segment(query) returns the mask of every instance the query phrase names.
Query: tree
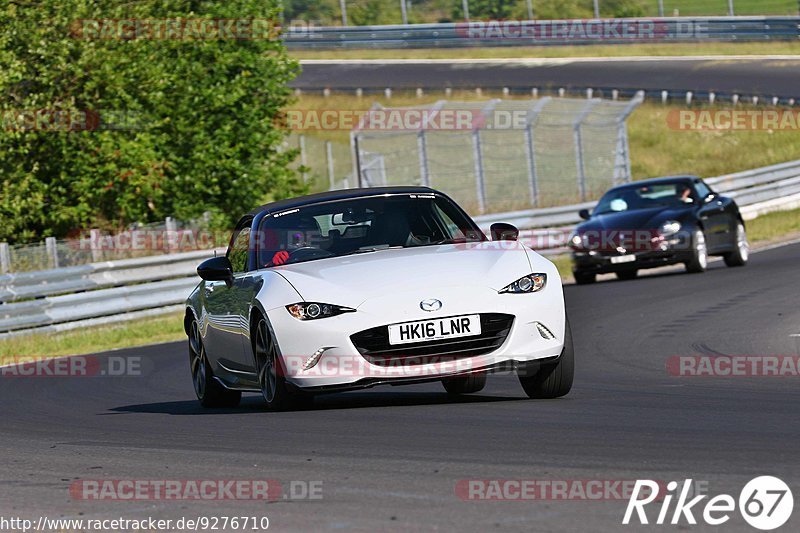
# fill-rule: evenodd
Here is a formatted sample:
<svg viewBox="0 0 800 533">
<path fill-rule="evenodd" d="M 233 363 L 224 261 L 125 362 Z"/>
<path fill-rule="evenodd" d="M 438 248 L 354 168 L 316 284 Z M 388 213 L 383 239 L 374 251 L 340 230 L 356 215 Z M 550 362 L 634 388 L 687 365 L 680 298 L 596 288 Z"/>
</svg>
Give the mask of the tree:
<svg viewBox="0 0 800 533">
<path fill-rule="evenodd" d="M 275 120 L 291 96 L 287 84 L 300 69 L 273 32 L 254 31 L 279 17 L 278 0 L 230 0 L 223 2 L 204 0 L 142 0 L 112 5 L 101 0 L 15 0 L 0 8 L 0 120 L 0 241 L 21 242 L 51 235 L 63 236 L 77 228 L 96 227 L 118 229 L 137 221 L 163 220 L 166 215 L 188 220 L 208 210 L 230 222 L 255 204 L 303 191 L 296 174 L 287 168 L 295 153 L 279 149 L 286 135 Z M 250 20 L 252 32 L 241 31 L 233 38 L 218 25 L 195 26 L 194 34 L 187 29 L 201 20 Z M 128 26 L 114 25 L 113 20 L 138 20 L 151 33 L 139 32 L 139 38 L 117 39 Z M 157 31 L 160 21 L 182 18 L 187 24 L 178 39 Z M 209 38 L 204 28 L 222 32 L 224 38 Z M 69 127 L 53 118 L 70 116 Z"/>
<path fill-rule="evenodd" d="M 513 14 L 516 2 L 505 0 L 470 0 L 468 6 L 470 18 L 473 19 L 498 20 L 510 18 Z M 456 0 L 453 5 L 453 20 L 463 20 L 464 16 L 463 7 L 461 0 Z"/>
</svg>

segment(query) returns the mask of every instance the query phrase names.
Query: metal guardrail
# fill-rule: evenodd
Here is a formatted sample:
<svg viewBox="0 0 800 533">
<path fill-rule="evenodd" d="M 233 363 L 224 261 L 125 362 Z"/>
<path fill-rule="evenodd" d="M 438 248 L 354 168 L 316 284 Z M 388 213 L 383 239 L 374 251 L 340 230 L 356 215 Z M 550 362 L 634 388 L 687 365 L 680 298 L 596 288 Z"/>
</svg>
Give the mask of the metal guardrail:
<svg viewBox="0 0 800 533">
<path fill-rule="evenodd" d="M 745 42 L 799 39 L 800 17 L 666 17 L 662 18 L 648 18 L 571 20 L 498 21 L 404 25 L 329 27 L 306 27 L 289 30 L 284 36 L 288 48 L 296 50 L 384 48 L 438 48 L 586 44 L 606 44 L 721 41 Z"/>
<path fill-rule="evenodd" d="M 211 250 L 98 263 L 77 267 L 0 276 L 0 338 L 33 332 L 69 329 L 92 323 L 136 316 L 157 311 L 177 309 L 198 281 L 195 270 L 199 261 L 214 254 Z M 705 180 L 716 190 L 736 198 L 745 218 L 754 218 L 766 212 L 800 207 L 800 160 L 713 178 Z M 484 215 L 474 218 L 485 231 L 492 223 L 501 221 L 513 223 L 521 229 L 521 239 L 535 247 L 541 254 L 565 253 L 568 234 L 580 220 L 578 210 L 593 208 L 594 202 L 567 206 Z"/>
<path fill-rule="evenodd" d="M 213 255 L 215 250 L 203 250 L 192 252 L 97 263 L 61 269 L 5 275 L 0 277 L 0 337 L 38 330 L 56 325 L 65 325 L 62 329 L 80 326 L 82 321 L 140 312 L 182 304 L 191 290 L 198 283 L 196 268 L 199 262 Z"/>
<path fill-rule="evenodd" d="M 715 190 L 735 198 L 745 219 L 751 219 L 771 211 L 790 209 L 800 207 L 800 160 L 712 178 L 704 180 Z M 495 222 L 508 222 L 523 230 L 520 235 L 524 242 L 536 244 L 537 251 L 545 255 L 555 255 L 568 252 L 566 245 L 568 237 L 575 225 L 582 221 L 578 214 L 581 209 L 593 209 L 595 202 L 584 203 L 554 208 L 491 214 L 473 218 L 485 232 Z"/>
</svg>

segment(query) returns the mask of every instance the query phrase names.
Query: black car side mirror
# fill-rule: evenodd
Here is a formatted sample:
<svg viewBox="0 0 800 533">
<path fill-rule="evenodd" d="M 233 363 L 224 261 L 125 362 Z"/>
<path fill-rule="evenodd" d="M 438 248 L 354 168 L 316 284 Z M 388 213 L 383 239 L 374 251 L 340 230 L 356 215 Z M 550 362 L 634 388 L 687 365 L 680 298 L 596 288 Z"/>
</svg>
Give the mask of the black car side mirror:
<svg viewBox="0 0 800 533">
<path fill-rule="evenodd" d="M 232 286 L 233 278 L 232 266 L 227 256 L 221 256 L 208 259 L 203 262 L 198 266 L 197 271 L 198 275 L 204 280 L 209 281 L 225 281 L 228 287 Z"/>
<path fill-rule="evenodd" d="M 515 241 L 518 239 L 519 231 L 515 226 L 507 223 L 495 223 L 491 225 L 490 230 L 491 236 L 493 241 L 498 241 L 502 240 L 509 241 Z"/>
<path fill-rule="evenodd" d="M 585 220 L 589 220 L 591 217 L 591 215 L 588 209 L 581 209 L 578 214 L 581 219 Z"/>
</svg>

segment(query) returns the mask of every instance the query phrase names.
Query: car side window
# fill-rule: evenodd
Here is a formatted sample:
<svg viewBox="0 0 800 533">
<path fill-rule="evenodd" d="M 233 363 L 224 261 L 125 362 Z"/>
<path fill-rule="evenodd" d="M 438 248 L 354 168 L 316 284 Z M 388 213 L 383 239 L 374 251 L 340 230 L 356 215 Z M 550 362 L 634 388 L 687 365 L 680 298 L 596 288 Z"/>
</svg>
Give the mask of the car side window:
<svg viewBox="0 0 800 533">
<path fill-rule="evenodd" d="M 699 180 L 695 182 L 695 188 L 699 198 L 702 200 L 709 196 L 712 192 L 710 188 L 703 182 L 703 181 Z"/>
<path fill-rule="evenodd" d="M 251 231 L 249 227 L 245 227 L 239 231 L 234 240 L 232 247 L 229 251 L 228 258 L 232 266 L 233 273 L 239 273 L 247 271 L 248 258 L 249 254 L 249 244 Z"/>
</svg>

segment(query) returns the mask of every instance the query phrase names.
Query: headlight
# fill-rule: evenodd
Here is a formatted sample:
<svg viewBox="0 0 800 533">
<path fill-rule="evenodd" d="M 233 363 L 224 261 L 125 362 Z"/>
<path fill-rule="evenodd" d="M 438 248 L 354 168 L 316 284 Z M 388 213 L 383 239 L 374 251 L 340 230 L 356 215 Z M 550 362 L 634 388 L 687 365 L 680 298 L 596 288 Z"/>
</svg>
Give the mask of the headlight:
<svg viewBox="0 0 800 533">
<path fill-rule="evenodd" d="M 663 236 L 670 236 L 675 234 L 679 232 L 681 228 L 680 222 L 671 220 L 667 220 L 659 228 L 659 233 Z"/>
<path fill-rule="evenodd" d="M 530 293 L 540 291 L 546 284 L 547 275 L 543 273 L 535 273 L 523 277 L 499 291 L 501 293 Z"/>
<path fill-rule="evenodd" d="M 575 232 L 572 232 L 569 237 L 569 245 L 575 248 L 586 248 L 586 237 Z"/>
<path fill-rule="evenodd" d="M 329 304 L 310 302 L 304 302 L 286 306 L 286 308 L 292 316 L 300 320 L 312 320 L 330 317 L 349 312 L 355 312 L 355 309 Z"/>
</svg>

